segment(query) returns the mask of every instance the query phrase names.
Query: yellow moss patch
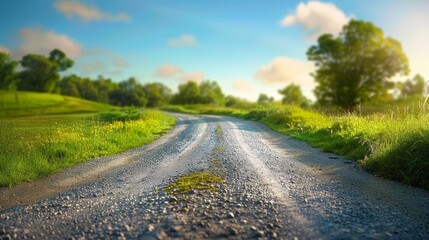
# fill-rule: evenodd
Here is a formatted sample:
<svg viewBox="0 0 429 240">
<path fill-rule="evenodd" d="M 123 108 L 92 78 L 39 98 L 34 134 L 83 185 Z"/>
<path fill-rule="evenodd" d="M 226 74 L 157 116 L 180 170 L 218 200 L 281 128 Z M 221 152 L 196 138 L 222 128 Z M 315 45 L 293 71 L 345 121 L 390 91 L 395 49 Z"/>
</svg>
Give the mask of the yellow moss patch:
<svg viewBox="0 0 429 240">
<path fill-rule="evenodd" d="M 209 190 L 213 192 L 216 192 L 215 184 L 223 184 L 224 180 L 220 177 L 207 172 L 195 172 L 197 173 L 192 173 L 181 177 L 177 179 L 173 182 L 166 186 L 164 189 L 167 193 L 171 195 L 178 194 L 184 194 L 189 193 L 191 189 L 205 190 Z"/>
</svg>

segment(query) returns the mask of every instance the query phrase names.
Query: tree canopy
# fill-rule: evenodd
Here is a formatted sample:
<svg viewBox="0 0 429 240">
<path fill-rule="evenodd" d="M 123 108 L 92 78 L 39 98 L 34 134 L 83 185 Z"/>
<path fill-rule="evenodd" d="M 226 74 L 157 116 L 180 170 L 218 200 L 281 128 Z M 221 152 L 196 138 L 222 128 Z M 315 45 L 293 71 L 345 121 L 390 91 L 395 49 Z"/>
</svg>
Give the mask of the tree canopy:
<svg viewBox="0 0 429 240">
<path fill-rule="evenodd" d="M 307 52 L 308 59 L 314 62 L 317 68 L 313 75 L 318 85 L 314 91 L 318 101 L 321 104 L 333 104 L 349 110 L 353 109 L 356 105 L 367 100 L 386 95 L 388 88 L 393 88 L 393 84 L 388 81 L 391 77 L 397 74 L 408 74 L 409 71 L 408 60 L 399 42 L 392 38 L 384 36 L 383 31 L 372 23 L 358 20 L 351 20 L 343 29 L 339 36 L 335 37 L 331 34 L 324 34 L 319 37 L 316 45 L 311 46 Z"/>
<path fill-rule="evenodd" d="M 16 88 L 17 82 L 17 78 L 15 70 L 19 63 L 11 59 L 9 54 L 4 52 L 0 52 L 0 89 L 3 90 L 15 90 Z"/>
<path fill-rule="evenodd" d="M 406 80 L 400 87 L 401 89 L 401 97 L 420 96 L 424 93 L 425 83 L 426 85 L 425 80 L 421 75 L 417 74 L 411 79 Z"/>
<path fill-rule="evenodd" d="M 33 54 L 26 54 L 21 61 L 21 65 L 24 69 L 19 75 L 20 81 L 18 85 L 20 90 L 34 91 L 39 92 L 46 92 L 50 93 L 54 91 L 56 85 L 60 78 L 58 71 L 59 69 L 56 63 L 51 61 L 47 58 L 41 55 Z"/>
<path fill-rule="evenodd" d="M 308 101 L 302 93 L 301 88 L 297 85 L 293 83 L 291 83 L 291 84 L 285 87 L 285 88 L 278 91 L 282 96 L 283 94 L 282 102 L 285 104 L 304 105 L 307 105 Z"/>
<path fill-rule="evenodd" d="M 257 103 L 264 104 L 266 104 L 274 102 L 274 98 L 272 97 L 268 97 L 268 95 L 263 93 L 261 93 L 258 98 Z"/>
<path fill-rule="evenodd" d="M 145 92 L 146 98 L 147 96 L 147 106 L 150 107 L 159 107 L 164 105 L 168 103 L 170 100 L 172 96 L 172 92 L 170 88 L 161 83 L 149 83 L 142 86 Z"/>
<path fill-rule="evenodd" d="M 64 71 L 70 68 L 74 65 L 74 61 L 73 60 L 68 58 L 65 53 L 58 49 L 55 49 L 50 52 L 49 60 L 57 64 L 59 71 Z"/>
</svg>

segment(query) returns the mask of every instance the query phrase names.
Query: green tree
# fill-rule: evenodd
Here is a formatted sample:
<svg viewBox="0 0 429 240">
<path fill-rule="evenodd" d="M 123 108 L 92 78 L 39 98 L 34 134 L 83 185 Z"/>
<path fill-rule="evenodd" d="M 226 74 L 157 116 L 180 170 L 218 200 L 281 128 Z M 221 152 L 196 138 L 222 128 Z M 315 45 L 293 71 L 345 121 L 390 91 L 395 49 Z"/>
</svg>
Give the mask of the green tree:
<svg viewBox="0 0 429 240">
<path fill-rule="evenodd" d="M 389 88 L 393 88 L 393 84 L 388 81 L 391 77 L 397 74 L 408 74 L 409 70 L 408 64 L 408 60 L 402 49 L 401 44 L 396 40 L 389 37 L 385 37 L 382 30 L 371 23 L 357 20 L 351 20 L 343 29 L 339 36 L 335 37 L 331 34 L 325 34 L 319 37 L 317 45 L 311 46 L 307 52 L 308 60 L 315 62 L 317 69 L 313 75 L 318 85 L 314 91 L 318 101 L 321 104 L 333 104 L 352 111 L 356 105 L 370 99 L 385 96 Z"/>
<path fill-rule="evenodd" d="M 257 103 L 264 104 L 266 104 L 274 102 L 274 98 L 272 97 L 268 97 L 268 95 L 266 94 L 261 93 L 258 98 Z"/>
<path fill-rule="evenodd" d="M 119 87 L 118 83 L 112 81 L 111 79 L 105 78 L 104 77 L 100 75 L 93 83 L 95 88 L 97 89 L 98 96 L 97 101 L 107 103 L 111 102 L 110 101 L 109 96 L 110 92 L 111 92 L 119 88 Z"/>
<path fill-rule="evenodd" d="M 64 71 L 70 68 L 74 65 L 74 61 L 71 59 L 67 58 L 66 54 L 60 50 L 59 49 L 55 49 L 50 52 L 49 60 L 52 62 L 56 63 L 58 67 L 58 71 Z"/>
<path fill-rule="evenodd" d="M 305 106 L 309 105 L 309 101 L 302 93 L 300 86 L 297 85 L 293 83 L 278 91 L 283 97 L 281 101 L 285 104 L 292 104 L 296 105 Z"/>
<path fill-rule="evenodd" d="M 420 96 L 423 94 L 425 86 L 425 80 L 421 75 L 417 74 L 411 80 L 409 79 L 402 84 L 401 95 L 401 97 Z"/>
<path fill-rule="evenodd" d="M 199 103 L 208 104 L 218 105 L 222 106 L 225 105 L 225 97 L 223 93 L 221 88 L 216 81 L 204 81 L 199 84 L 200 91 L 200 98 Z"/>
<path fill-rule="evenodd" d="M 46 92 L 50 93 L 54 90 L 60 77 L 58 73 L 59 68 L 56 63 L 51 61 L 47 58 L 41 55 L 33 54 L 26 54 L 21 61 L 21 65 L 24 69 L 19 75 L 20 80 L 18 84 L 18 89 L 23 90 L 41 92 Z"/>
<path fill-rule="evenodd" d="M 58 85 L 61 90 L 60 94 L 69 96 L 81 98 L 80 92 L 79 91 L 79 87 L 82 83 L 82 79 L 76 75 L 73 74 L 62 78 Z"/>
<path fill-rule="evenodd" d="M 148 101 L 147 104 L 148 107 L 159 107 L 168 104 L 172 96 L 172 92 L 170 88 L 161 83 L 149 83 L 142 86 L 145 92 Z"/>
<path fill-rule="evenodd" d="M 98 91 L 94 83 L 91 79 L 87 78 L 84 78 L 79 81 L 77 86 L 80 94 L 81 98 L 94 101 L 98 101 L 99 98 Z"/>
<path fill-rule="evenodd" d="M 199 86 L 196 82 L 190 81 L 183 84 L 180 84 L 178 88 L 179 92 L 174 95 L 172 101 L 172 103 L 177 104 L 196 104 L 200 103 L 200 97 L 201 91 Z"/>
<path fill-rule="evenodd" d="M 17 62 L 11 59 L 9 54 L 4 52 L 0 52 L 0 89 L 3 90 L 15 90 L 18 81 L 15 70 L 18 64 Z"/>
<path fill-rule="evenodd" d="M 132 77 L 127 80 L 119 83 L 119 88 L 112 91 L 109 95 L 110 102 L 115 105 L 124 106 L 132 106 L 141 107 L 146 106 L 147 102 L 145 92 L 142 85 L 141 86 L 135 78 Z"/>
<path fill-rule="evenodd" d="M 244 99 L 241 99 L 237 97 L 231 95 L 227 95 L 229 96 L 226 96 L 226 101 L 225 106 L 229 107 L 246 108 L 250 108 L 254 107 L 254 103 L 252 102 L 250 102 Z"/>
</svg>

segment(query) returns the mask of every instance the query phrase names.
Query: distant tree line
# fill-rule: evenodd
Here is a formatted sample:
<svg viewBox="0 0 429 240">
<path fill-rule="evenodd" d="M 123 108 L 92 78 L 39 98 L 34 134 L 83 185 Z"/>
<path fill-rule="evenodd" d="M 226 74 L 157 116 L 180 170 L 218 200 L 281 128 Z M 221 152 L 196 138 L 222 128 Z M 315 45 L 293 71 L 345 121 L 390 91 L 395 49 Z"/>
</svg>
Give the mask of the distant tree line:
<svg viewBox="0 0 429 240">
<path fill-rule="evenodd" d="M 227 101 L 219 85 L 214 81 L 204 81 L 199 84 L 191 81 L 179 86 L 179 92 L 173 95 L 172 90 L 160 82 L 141 84 L 133 77 L 120 82 L 115 82 L 111 79 L 100 76 L 96 79 L 92 79 L 78 76 L 76 74 L 60 77 L 60 73 L 70 68 L 74 65 L 74 61 L 66 56 L 60 49 L 55 49 L 49 53 L 48 57 L 36 54 L 27 54 L 19 62 L 12 59 L 9 54 L 0 51 L 0 90 L 15 91 L 13 90 L 55 93 L 95 101 L 121 106 L 137 106 L 158 107 L 169 103 L 180 104 L 202 104 L 225 105 Z M 16 70 L 19 65 L 23 69 L 19 72 Z"/>
</svg>

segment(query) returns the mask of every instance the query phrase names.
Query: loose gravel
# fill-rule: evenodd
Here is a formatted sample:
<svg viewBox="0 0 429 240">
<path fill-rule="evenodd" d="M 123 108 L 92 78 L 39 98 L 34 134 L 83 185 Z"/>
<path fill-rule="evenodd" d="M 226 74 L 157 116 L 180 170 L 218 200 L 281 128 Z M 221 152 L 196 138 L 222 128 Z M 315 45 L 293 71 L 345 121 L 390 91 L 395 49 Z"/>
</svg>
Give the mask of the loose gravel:
<svg viewBox="0 0 429 240">
<path fill-rule="evenodd" d="M 0 239 L 225 239 L 429 239 L 429 193 L 423 190 L 379 179 L 367 173 L 346 159 L 310 147 L 306 144 L 277 133 L 258 123 L 227 117 L 175 114 L 178 124 L 172 131 L 150 145 L 128 151 L 115 157 L 107 157 L 81 164 L 58 175 L 52 177 L 51 185 L 67 182 L 74 182 L 76 186 L 71 185 L 50 197 L 37 200 L 0 211 Z M 169 195 L 162 189 L 174 180 L 191 172 L 210 172 L 225 179 L 225 183 L 214 185 L 216 191 L 194 190 L 187 194 Z M 96 172 L 93 178 L 84 182 L 72 180 L 84 173 Z M 103 164 L 110 167 L 108 172 L 96 170 Z M 2 193 L 7 194 L 14 189 L 1 189 Z M 25 192 L 18 195 L 25 198 Z M 12 205 L 5 202 L 1 205 Z"/>
</svg>

